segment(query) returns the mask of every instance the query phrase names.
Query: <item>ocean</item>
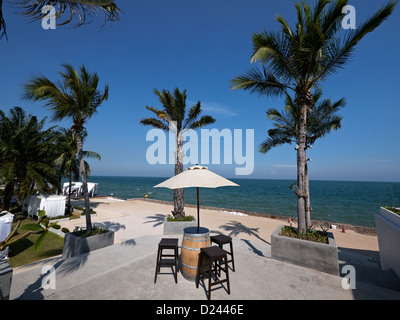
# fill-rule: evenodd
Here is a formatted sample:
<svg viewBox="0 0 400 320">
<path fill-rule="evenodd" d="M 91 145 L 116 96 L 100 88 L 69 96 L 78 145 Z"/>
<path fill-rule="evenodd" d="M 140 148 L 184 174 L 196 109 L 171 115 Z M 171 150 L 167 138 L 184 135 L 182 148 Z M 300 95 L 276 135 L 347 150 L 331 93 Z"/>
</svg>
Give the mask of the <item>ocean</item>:
<svg viewBox="0 0 400 320">
<path fill-rule="evenodd" d="M 338 222 L 360 226 L 375 227 L 374 213 L 378 212 L 380 205 L 400 207 L 400 183 L 380 182 L 319 181 L 310 181 L 311 211 L 311 219 L 321 220 L 331 222 Z M 200 205 L 224 208 L 236 211 L 245 211 L 293 217 L 297 217 L 297 199 L 290 187 L 294 181 L 288 180 L 229 179 L 240 185 L 240 187 L 222 187 L 214 189 L 200 188 Z M 173 190 L 162 188 L 154 188 L 152 187 L 168 178 L 144 177 L 127 177 L 91 176 L 88 181 L 99 183 L 98 194 L 125 199 L 142 198 L 147 194 L 149 199 L 173 201 Z M 185 203 L 197 204 L 196 188 L 187 188 L 185 192 Z"/>
</svg>

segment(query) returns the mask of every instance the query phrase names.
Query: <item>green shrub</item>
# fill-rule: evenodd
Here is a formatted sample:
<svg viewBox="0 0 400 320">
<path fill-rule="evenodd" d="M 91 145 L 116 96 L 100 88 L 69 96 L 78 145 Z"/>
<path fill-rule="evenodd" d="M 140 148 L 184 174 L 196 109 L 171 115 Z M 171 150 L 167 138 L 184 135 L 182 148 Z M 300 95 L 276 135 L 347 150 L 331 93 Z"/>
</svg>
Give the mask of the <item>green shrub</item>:
<svg viewBox="0 0 400 320">
<path fill-rule="evenodd" d="M 169 216 L 167 217 L 167 221 L 191 221 L 195 220 L 194 216 L 188 215 L 190 216 L 186 216 L 182 218 L 175 218 L 171 216 Z"/>
<path fill-rule="evenodd" d="M 392 211 L 392 212 L 397 214 L 400 215 L 400 209 L 394 207 L 388 206 L 384 206 L 384 208 L 390 211 Z"/>
<path fill-rule="evenodd" d="M 284 226 L 281 231 L 281 235 L 299 239 L 312 241 L 321 243 L 325 243 L 328 244 L 328 234 L 326 228 L 321 231 L 313 229 L 313 228 L 308 230 L 305 232 L 301 232 L 296 228 L 288 226 Z"/>
</svg>

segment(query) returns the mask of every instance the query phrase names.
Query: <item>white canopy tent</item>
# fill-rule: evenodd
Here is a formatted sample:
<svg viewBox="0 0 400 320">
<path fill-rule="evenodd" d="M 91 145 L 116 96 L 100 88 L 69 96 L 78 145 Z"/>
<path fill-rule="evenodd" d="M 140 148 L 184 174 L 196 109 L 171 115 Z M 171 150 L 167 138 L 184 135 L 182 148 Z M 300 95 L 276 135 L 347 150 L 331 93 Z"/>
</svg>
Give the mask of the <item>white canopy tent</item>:
<svg viewBox="0 0 400 320">
<path fill-rule="evenodd" d="M 60 195 L 50 195 L 39 194 L 35 195 L 30 195 L 24 200 L 23 209 L 24 212 L 27 212 L 28 216 L 38 216 L 38 210 L 45 210 L 47 217 L 53 217 L 62 216 L 65 214 L 66 202 L 66 196 Z"/>
<path fill-rule="evenodd" d="M 5 240 L 9 235 L 11 232 L 12 228 L 12 224 L 14 216 L 14 215 L 8 212 L 6 214 L 0 217 L 0 242 Z M 0 258 L 7 258 L 9 249 L 8 246 L 5 250 L 1 251 L 0 252 Z"/>
<path fill-rule="evenodd" d="M 71 182 L 71 194 L 75 194 L 77 196 L 81 195 L 83 193 L 82 186 L 82 182 Z M 98 183 L 93 183 L 89 182 L 87 183 L 89 195 L 93 196 L 97 194 L 98 188 Z M 68 195 L 69 191 L 69 182 L 67 182 L 63 184 L 63 189 L 62 191 L 64 195 Z"/>
</svg>

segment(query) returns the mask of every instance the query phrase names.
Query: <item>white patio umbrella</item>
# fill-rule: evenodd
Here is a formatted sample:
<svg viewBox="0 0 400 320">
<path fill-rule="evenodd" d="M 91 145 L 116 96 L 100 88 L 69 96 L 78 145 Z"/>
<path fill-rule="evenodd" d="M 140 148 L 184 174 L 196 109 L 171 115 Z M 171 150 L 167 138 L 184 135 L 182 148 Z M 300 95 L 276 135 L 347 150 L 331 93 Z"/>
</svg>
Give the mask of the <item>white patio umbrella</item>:
<svg viewBox="0 0 400 320">
<path fill-rule="evenodd" d="M 153 187 L 162 187 L 172 189 L 184 188 L 195 187 L 197 188 L 197 216 L 198 224 L 197 231 L 200 227 L 199 216 L 199 187 L 208 188 L 215 188 L 225 186 L 239 186 L 239 185 L 216 174 L 210 171 L 207 167 L 197 165 L 188 168 L 185 171 Z"/>
</svg>

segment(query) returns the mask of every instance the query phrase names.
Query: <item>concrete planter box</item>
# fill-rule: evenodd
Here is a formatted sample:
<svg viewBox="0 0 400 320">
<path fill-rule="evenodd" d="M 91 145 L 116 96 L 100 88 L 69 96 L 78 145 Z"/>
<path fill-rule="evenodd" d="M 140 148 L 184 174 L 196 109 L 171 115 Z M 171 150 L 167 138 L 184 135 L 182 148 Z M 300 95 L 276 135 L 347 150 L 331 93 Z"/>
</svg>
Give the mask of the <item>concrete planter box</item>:
<svg viewBox="0 0 400 320">
<path fill-rule="evenodd" d="M 392 269 L 399 278 L 400 276 L 400 215 L 381 207 L 379 212 L 375 216 L 376 226 L 379 248 L 380 260 L 381 268 L 384 270 Z"/>
<path fill-rule="evenodd" d="M 107 230 L 108 232 L 97 235 L 84 238 L 77 236 L 73 233 L 69 233 L 65 234 L 63 248 L 62 259 L 67 259 L 76 255 L 82 254 L 109 246 L 114 244 L 114 231 Z"/>
<path fill-rule="evenodd" d="M 275 230 L 271 236 L 271 257 L 274 259 L 294 264 L 308 268 L 335 275 L 339 275 L 339 266 L 337 246 L 332 233 L 328 232 L 328 244 L 321 243 L 299 239 L 284 236 L 280 235 L 282 227 L 282 225 Z"/>
<path fill-rule="evenodd" d="M 185 228 L 190 227 L 197 226 L 197 220 L 189 221 L 167 221 L 167 217 L 165 217 L 164 220 L 164 229 L 163 234 L 166 235 L 179 234 L 183 234 Z"/>
<path fill-rule="evenodd" d="M 0 300 L 9 300 L 11 286 L 12 280 L 13 270 L 9 265 L 5 258 L 0 258 Z"/>
</svg>

